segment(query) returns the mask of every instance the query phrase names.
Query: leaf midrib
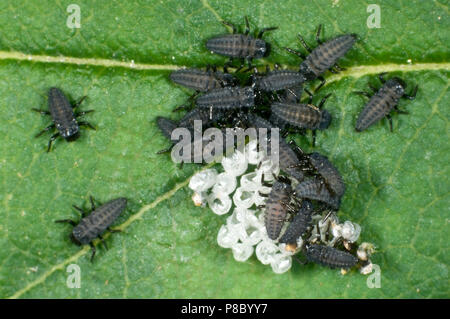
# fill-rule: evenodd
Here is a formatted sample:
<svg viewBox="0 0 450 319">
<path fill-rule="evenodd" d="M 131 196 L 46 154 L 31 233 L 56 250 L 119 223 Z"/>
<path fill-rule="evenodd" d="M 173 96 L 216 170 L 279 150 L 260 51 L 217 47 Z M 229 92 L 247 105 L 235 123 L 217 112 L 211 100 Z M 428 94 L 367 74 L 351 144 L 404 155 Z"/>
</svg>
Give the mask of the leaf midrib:
<svg viewBox="0 0 450 319">
<path fill-rule="evenodd" d="M 128 61 L 120 61 L 111 59 L 91 58 L 81 58 L 66 56 L 59 56 L 39 55 L 27 54 L 17 51 L 0 51 L 0 61 L 4 60 L 23 61 L 38 63 L 50 63 L 76 65 L 94 66 L 100 66 L 108 68 L 123 68 L 137 70 L 151 70 L 170 71 L 188 67 L 188 66 L 168 64 L 156 64 L 136 63 L 132 60 Z M 368 75 L 377 74 L 384 72 L 411 72 L 437 70 L 450 70 L 450 62 L 439 62 L 435 63 L 398 64 L 393 63 L 374 65 L 362 65 L 350 67 L 339 73 L 331 75 L 327 79 L 327 83 L 335 82 L 347 77 L 358 78 Z M 296 68 L 299 66 L 281 65 L 283 67 L 292 68 Z"/>
</svg>

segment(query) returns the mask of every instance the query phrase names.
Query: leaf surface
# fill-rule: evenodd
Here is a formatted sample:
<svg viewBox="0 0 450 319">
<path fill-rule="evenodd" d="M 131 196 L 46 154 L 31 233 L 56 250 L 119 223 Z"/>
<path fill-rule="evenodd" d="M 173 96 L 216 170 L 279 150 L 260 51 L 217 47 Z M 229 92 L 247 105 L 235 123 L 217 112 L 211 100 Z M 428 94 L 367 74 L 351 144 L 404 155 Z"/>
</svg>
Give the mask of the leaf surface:
<svg viewBox="0 0 450 319">
<path fill-rule="evenodd" d="M 244 1 L 184 1 L 76 1 L 81 10 L 81 28 L 72 30 L 66 26 L 68 1 L 1 1 L 0 11 L 0 135 L 0 297 L 43 298 L 140 298 L 383 298 L 450 297 L 448 281 L 449 249 L 448 221 L 449 197 L 449 60 L 449 18 L 447 1 L 379 1 L 381 10 L 381 29 L 367 29 L 367 3 L 354 0 L 260 2 Z M 185 102 L 191 92 L 169 82 L 169 70 L 183 66 L 200 67 L 210 63 L 223 64 L 227 59 L 208 53 L 203 44 L 209 37 L 228 32 L 219 20 L 227 20 L 242 28 L 244 14 L 249 17 L 252 30 L 273 26 L 280 28 L 263 36 L 272 44 L 273 54 L 263 62 L 283 64 L 294 70 L 301 60 L 283 51 L 285 46 L 301 50 L 295 34 L 301 33 L 313 48 L 315 28 L 324 24 L 324 40 L 343 33 L 357 33 L 361 39 L 340 63 L 348 69 L 337 75 L 327 74 L 328 83 L 318 95 L 333 94 L 325 106 L 334 117 L 330 129 L 317 135 L 317 150 L 328 156 L 342 173 L 347 189 L 340 214 L 341 220 L 351 220 L 362 225 L 362 240 L 375 243 L 378 249 L 372 260 L 381 267 L 381 288 L 368 288 L 365 277 L 354 271 L 344 276 L 340 272 L 313 265 L 294 264 L 289 273 L 277 275 L 253 257 L 246 263 L 235 262 L 231 251 L 217 247 L 216 235 L 227 216 L 216 216 L 207 208 L 194 207 L 187 184 L 189 177 L 202 167 L 191 164 L 180 170 L 167 155 L 155 155 L 157 151 L 170 145 L 156 127 L 156 116 L 181 117 L 170 110 Z M 95 262 L 91 265 L 89 247 L 78 247 L 69 241 L 70 226 L 53 223 L 57 219 L 78 217 L 71 204 L 87 207 L 89 194 L 103 202 L 123 195 L 130 199 L 129 209 L 116 223 L 124 232 L 107 236 L 108 252 L 99 246 Z M 354 130 L 355 119 L 366 101 L 351 91 L 367 89 L 367 84 L 379 85 L 375 75 L 383 70 L 405 78 L 409 90 L 419 83 L 419 91 L 415 101 L 401 100 L 400 107 L 411 114 L 394 116 L 394 133 L 390 133 L 384 120 L 359 135 Z M 35 139 L 34 135 L 50 123 L 49 119 L 30 111 L 33 107 L 46 108 L 48 88 L 52 86 L 58 86 L 74 100 L 87 95 L 81 110 L 96 109 L 85 118 L 97 127 L 97 131 L 83 130 L 80 138 L 71 144 L 59 139 L 49 154 L 45 153 L 49 133 Z M 81 270 L 81 289 L 68 289 L 66 266 L 77 263 Z M 295 139 L 309 151 L 308 136 Z"/>
</svg>

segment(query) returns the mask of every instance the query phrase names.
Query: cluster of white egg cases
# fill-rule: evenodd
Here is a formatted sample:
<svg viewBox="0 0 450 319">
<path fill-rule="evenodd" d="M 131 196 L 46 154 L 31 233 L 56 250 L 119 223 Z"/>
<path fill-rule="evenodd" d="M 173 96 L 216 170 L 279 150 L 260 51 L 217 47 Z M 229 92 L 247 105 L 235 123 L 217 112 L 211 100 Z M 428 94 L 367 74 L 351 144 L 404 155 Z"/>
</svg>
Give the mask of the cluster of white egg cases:
<svg viewBox="0 0 450 319">
<path fill-rule="evenodd" d="M 254 252 L 258 260 L 265 265 L 271 265 L 273 271 L 278 274 L 284 273 L 290 269 L 292 264 L 292 256 L 300 250 L 304 242 L 300 238 L 294 250 L 267 237 L 264 221 L 264 212 L 258 207 L 265 204 L 266 197 L 260 195 L 270 193 L 271 188 L 263 185 L 263 181 L 271 183 L 279 172 L 279 167 L 273 163 L 262 151 L 257 152 L 257 143 L 253 140 L 248 143 L 242 152 L 236 149 L 230 157 L 223 157 L 221 162 L 224 172 L 219 173 L 214 169 L 208 169 L 200 171 L 191 178 L 189 186 L 194 192 L 192 198 L 196 206 L 203 206 L 207 204 L 216 215 L 223 215 L 228 213 L 234 204 L 233 213 L 227 218 L 226 222 L 219 230 L 217 240 L 219 246 L 232 249 L 235 260 L 242 262 L 248 260 Z M 331 246 L 339 239 L 343 239 L 347 243 L 355 243 L 359 237 L 361 228 L 358 224 L 347 221 L 341 224 L 333 212 L 326 220 L 321 216 L 314 216 L 315 225 L 311 233 L 309 240 L 313 241 L 319 239 L 324 243 Z M 357 253 L 365 256 L 370 255 L 373 249 L 373 245 L 365 243 Z M 253 165 L 254 171 L 247 173 L 249 165 Z M 367 267 L 363 267 L 360 273 L 367 274 Z"/>
</svg>

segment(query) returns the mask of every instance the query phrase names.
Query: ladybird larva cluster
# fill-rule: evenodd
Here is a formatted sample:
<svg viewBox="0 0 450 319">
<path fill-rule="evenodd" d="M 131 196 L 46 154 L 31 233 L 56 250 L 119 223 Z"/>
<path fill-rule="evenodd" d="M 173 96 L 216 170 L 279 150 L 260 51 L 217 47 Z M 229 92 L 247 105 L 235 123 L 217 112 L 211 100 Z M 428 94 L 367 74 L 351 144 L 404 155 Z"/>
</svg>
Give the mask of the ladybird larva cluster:
<svg viewBox="0 0 450 319">
<path fill-rule="evenodd" d="M 162 154 L 170 150 L 180 139 L 172 139 L 173 132 L 180 127 L 190 131 L 189 150 L 182 155 L 193 158 L 195 163 L 214 161 L 229 148 L 222 147 L 219 151 L 211 146 L 211 142 L 228 136 L 227 129 L 235 130 L 252 128 L 270 130 L 270 134 L 263 137 L 258 130 L 256 147 L 258 156 L 251 160 L 259 165 L 256 175 L 260 179 L 259 183 L 248 176 L 231 200 L 228 196 L 235 191 L 236 177 L 243 174 L 247 168 L 245 156 L 234 160 L 223 158 L 234 174 L 219 174 L 206 182 L 213 186 L 212 197 L 208 194 L 208 202 L 215 211 L 225 213 L 234 205 L 244 205 L 246 210 L 253 206 L 262 211 L 263 233 L 262 238 L 284 245 L 281 257 L 271 266 L 279 272 L 286 268 L 285 252 L 303 252 L 306 260 L 333 268 L 351 268 L 359 263 L 368 265 L 370 259 L 356 258 L 357 251 L 354 243 L 359 235 L 356 224 L 351 224 L 355 231 L 350 235 L 334 235 L 331 224 L 339 225 L 336 216 L 346 189 L 345 181 L 338 169 L 326 156 L 316 151 L 308 153 L 292 140 L 288 141 L 284 139 L 288 134 L 304 134 L 310 130 L 312 135 L 311 146 L 316 147 L 316 132 L 325 130 L 332 124 L 332 114 L 323 107 L 332 94 L 316 99 L 320 94 L 319 90 L 326 82 L 324 76 L 328 71 L 336 73 L 343 69 L 336 63 L 351 50 L 358 39 L 357 35 L 352 33 L 339 35 L 324 42 L 320 39 L 321 25 L 317 31 L 316 38 L 318 45 L 312 50 L 299 34 L 299 39 L 308 54 L 289 48 L 284 49 L 303 59 L 297 70 L 282 69 L 276 62 L 272 70 L 268 65 L 255 67 L 253 61 L 270 56 L 271 44 L 262 38 L 266 32 L 275 31 L 277 27 L 262 28 L 257 34 L 251 36 L 249 22 L 245 16 L 245 32 L 239 33 L 236 27 L 227 21 L 222 23 L 232 28 L 233 32 L 208 39 L 205 46 L 209 52 L 230 58 L 221 69 L 209 65 L 204 68 L 185 68 L 170 73 L 170 81 L 195 91 L 186 104 L 173 109 L 187 111 L 179 120 L 158 116 L 155 122 L 164 136 L 172 140 L 172 146 L 158 152 Z M 51 117 L 52 123 L 35 136 L 54 130 L 47 145 L 47 153 L 51 150 L 54 142 L 59 136 L 68 141 L 76 141 L 80 135 L 80 127 L 85 126 L 95 130 L 94 126 L 81 118 L 94 110 L 80 111 L 76 110 L 86 96 L 72 104 L 61 89 L 53 87 L 48 90 L 48 110 L 33 108 L 38 113 Z M 406 83 L 396 76 L 386 80 L 380 73 L 381 88 L 372 88 L 373 94 L 363 91 L 354 92 L 370 98 L 356 120 L 355 132 L 363 132 L 384 117 L 388 119 L 392 131 L 391 112 L 408 113 L 397 108 L 401 98 L 414 99 L 418 89 L 417 85 L 410 94 L 406 93 Z M 98 238 L 105 244 L 102 235 L 126 208 L 127 199 L 121 197 L 109 201 L 96 209 L 91 197 L 91 215 L 74 205 L 82 214 L 79 224 L 70 219 L 56 220 L 74 225 L 70 238 L 79 245 L 91 244 L 93 260 L 95 253 L 94 239 Z M 207 187 L 201 185 L 196 191 L 195 200 L 202 205 Z M 219 137 L 202 135 L 209 128 L 220 128 Z M 236 253 L 242 260 L 248 253 L 239 242 L 242 251 Z M 310 93 L 311 81 L 320 80 L 320 84 Z M 244 192 L 251 192 L 254 197 L 250 200 Z M 272 161 L 273 153 L 277 154 L 277 164 Z M 195 122 L 201 122 L 201 129 L 196 128 Z M 246 185 L 253 185 L 254 189 L 245 189 Z M 267 246 L 258 252 L 272 249 Z M 282 138 L 278 138 L 274 131 L 279 132 Z"/>
<path fill-rule="evenodd" d="M 307 153 L 292 140 L 288 142 L 283 138 L 289 134 L 312 132 L 311 146 L 316 146 L 316 131 L 326 130 L 331 124 L 333 115 L 323 107 L 332 94 L 316 99 L 320 89 L 326 82 L 324 75 L 328 72 L 337 73 L 343 69 L 336 63 L 358 42 L 358 36 L 352 33 L 340 35 L 326 41 L 320 40 L 321 25 L 317 30 L 316 39 L 319 45 L 312 50 L 299 34 L 299 39 L 308 54 L 289 48 L 284 49 L 304 59 L 297 70 L 282 69 L 277 63 L 272 69 L 267 65 L 263 68 L 253 66 L 254 60 L 269 56 L 271 45 L 261 38 L 266 31 L 275 31 L 276 27 L 264 28 L 255 36 L 250 35 L 249 19 L 245 18 L 246 30 L 241 34 L 230 22 L 222 22 L 233 29 L 232 34 L 219 35 L 206 41 L 206 49 L 212 53 L 230 57 L 223 67 L 207 66 L 205 70 L 198 68 L 177 70 L 171 73 L 170 78 L 174 83 L 195 91 L 186 104 L 174 110 L 184 109 L 188 112 L 177 121 L 158 116 L 157 123 L 164 135 L 169 136 L 176 126 L 194 131 L 194 121 L 201 121 L 203 131 L 209 128 L 230 129 L 256 129 L 279 130 L 281 138 L 277 139 L 270 134 L 264 137 L 257 133 L 256 148 L 261 152 L 261 157 L 267 160 L 275 149 L 278 155 L 277 170 L 262 170 L 258 167 L 253 173 L 243 175 L 241 185 L 231 199 L 238 174 L 226 172 L 204 178 L 198 177 L 191 187 L 195 192 L 193 198 L 196 205 L 204 205 L 206 201 L 216 214 L 225 214 L 234 206 L 263 212 L 257 217 L 253 212 L 248 219 L 262 218 L 265 238 L 275 244 L 284 246 L 284 252 L 273 248 L 280 253 L 303 253 L 307 261 L 334 268 L 351 268 L 358 265 L 366 267 L 370 260 L 358 258 L 356 241 L 361 230 L 358 224 L 339 224 L 336 215 L 340 208 L 346 189 L 345 180 L 338 169 L 327 156 L 317 151 Z M 401 97 L 413 99 L 417 91 L 417 86 L 410 96 L 405 93 L 406 83 L 395 77 L 387 81 L 380 75 L 383 86 L 371 96 L 365 92 L 356 92 L 371 98 L 357 119 L 355 130 L 361 132 L 385 116 L 389 119 L 391 110 L 399 111 L 397 105 Z M 222 247 L 232 247 L 236 260 L 244 260 L 252 254 L 241 238 L 235 245 L 223 243 Z M 243 165 L 247 168 L 249 162 L 236 151 L 232 156 L 233 167 Z M 314 80 L 320 80 L 320 84 L 313 90 L 307 89 Z M 259 184 L 254 180 L 248 182 L 249 174 L 260 179 Z M 252 184 L 259 185 L 250 190 L 244 186 Z M 281 273 L 279 263 L 272 267 Z M 335 229 L 346 229 L 345 236 Z M 173 140 L 172 146 L 163 151 L 170 151 L 177 141 Z M 221 231 L 222 236 L 231 232 Z M 352 234 L 348 232 L 349 227 L 354 230 Z M 207 143 L 202 139 L 203 149 Z M 255 189 L 266 190 L 255 193 Z M 261 225 L 254 224 L 255 229 Z"/>
<path fill-rule="evenodd" d="M 359 225 L 350 221 L 340 222 L 335 212 L 327 210 L 319 213 L 311 200 L 300 201 L 294 214 L 290 209 L 280 208 L 282 201 L 286 201 L 287 195 L 293 191 L 287 179 L 280 175 L 280 167 L 274 163 L 266 156 L 265 151 L 257 149 L 257 140 L 252 140 L 245 147 L 244 153 L 237 150 L 229 157 L 224 157 L 220 162 L 223 168 L 222 174 L 212 168 L 200 171 L 191 178 L 189 186 L 194 192 L 192 198 L 196 206 L 208 206 L 216 215 L 223 215 L 233 211 L 217 234 L 217 242 L 220 247 L 231 249 L 235 261 L 244 262 L 254 254 L 260 262 L 271 267 L 274 272 L 280 274 L 289 270 L 296 259 L 296 254 L 303 252 L 307 261 L 315 262 L 333 268 L 353 266 L 352 262 L 357 258 L 362 266 L 361 273 L 368 274 L 371 266 L 370 256 L 373 251 L 373 245 L 366 243 L 356 245 L 362 229 Z M 329 253 L 316 255 L 317 249 L 307 250 L 311 245 L 329 247 L 334 247 Z M 268 212 L 273 214 L 268 218 L 264 205 L 271 208 Z M 280 216 L 289 221 L 282 224 L 278 222 Z M 339 249 L 340 244 L 347 248 Z M 267 185 L 273 183 L 273 188 Z M 290 205 L 297 205 L 293 201 Z M 272 200 L 267 199 L 272 195 Z M 270 239 L 276 236 L 276 240 Z"/>
</svg>

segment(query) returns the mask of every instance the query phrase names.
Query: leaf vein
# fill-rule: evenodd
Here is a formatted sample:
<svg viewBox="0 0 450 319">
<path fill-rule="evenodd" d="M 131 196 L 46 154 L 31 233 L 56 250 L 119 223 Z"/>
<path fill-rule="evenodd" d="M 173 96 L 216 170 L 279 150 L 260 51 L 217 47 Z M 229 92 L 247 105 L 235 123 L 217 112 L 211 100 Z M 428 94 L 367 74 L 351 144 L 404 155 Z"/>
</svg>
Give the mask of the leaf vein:
<svg viewBox="0 0 450 319">
<path fill-rule="evenodd" d="M 78 252 L 72 256 L 60 263 L 54 266 L 34 281 L 31 282 L 23 288 L 19 290 L 8 298 L 11 299 L 16 299 L 36 286 L 42 283 L 51 275 L 56 271 L 63 269 L 64 266 L 72 262 L 74 262 L 84 255 L 90 250 L 90 246 L 85 246 Z M 153 202 L 143 206 L 137 213 L 130 216 L 130 218 L 120 225 L 114 228 L 117 229 L 123 230 L 135 221 L 141 218 L 144 213 L 154 208 L 159 204 L 164 201 L 170 198 L 179 190 L 184 187 L 188 185 L 190 177 L 185 180 L 177 184 L 170 190 L 156 198 Z M 201 169 L 199 171 L 206 169 L 212 166 L 214 163 L 205 166 Z M 111 233 L 107 233 L 103 238 L 105 239 L 109 237 Z M 98 243 L 97 239 L 94 243 Z"/>
<path fill-rule="evenodd" d="M 31 55 L 15 51 L 0 51 L 0 60 L 26 61 L 42 63 L 56 63 L 91 66 L 101 66 L 109 68 L 115 68 L 117 67 L 138 70 L 150 70 L 169 71 L 184 68 L 187 66 L 182 66 L 167 64 L 153 64 L 126 62 L 109 59 L 87 58 L 81 58 L 65 56 Z M 345 70 L 337 74 L 333 74 L 326 79 L 328 83 L 335 82 L 347 77 L 359 78 L 371 74 L 378 74 L 384 72 L 411 72 L 441 70 L 450 70 L 450 62 L 438 62 L 434 63 L 428 62 L 423 63 L 409 64 L 399 64 L 393 63 L 374 65 L 364 65 L 349 67 Z M 282 67 L 289 67 L 287 64 Z"/>
</svg>

